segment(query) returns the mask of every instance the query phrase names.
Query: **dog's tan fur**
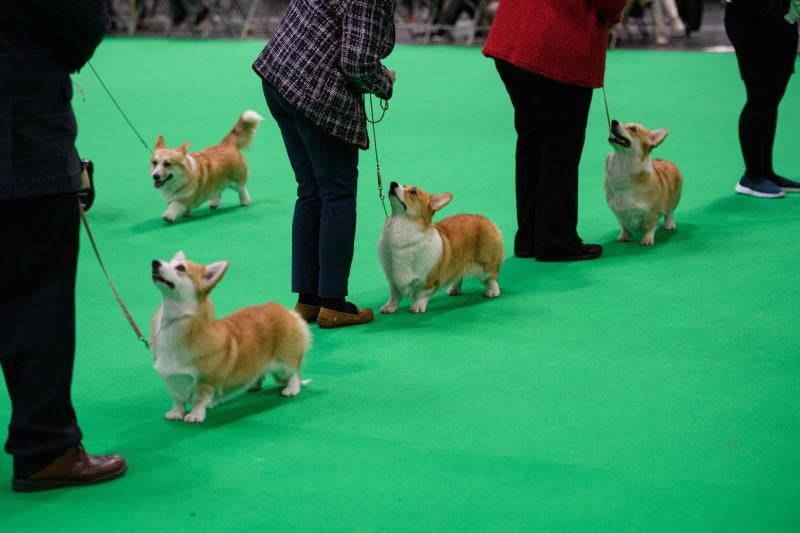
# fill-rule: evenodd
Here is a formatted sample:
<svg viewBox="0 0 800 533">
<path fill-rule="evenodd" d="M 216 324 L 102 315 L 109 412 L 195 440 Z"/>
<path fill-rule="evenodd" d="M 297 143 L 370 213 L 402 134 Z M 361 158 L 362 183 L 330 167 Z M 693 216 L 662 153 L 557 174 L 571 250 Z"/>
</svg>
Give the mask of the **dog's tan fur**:
<svg viewBox="0 0 800 533">
<path fill-rule="evenodd" d="M 677 166 L 672 162 L 660 159 L 650 159 L 650 154 L 654 148 L 660 145 L 668 134 L 667 130 L 648 130 L 640 124 L 630 123 L 623 125 L 614 121 L 609 140 L 615 150 L 607 157 L 605 186 L 607 202 L 619 221 L 621 231 L 617 239 L 622 242 L 630 241 L 634 231 L 643 233 L 640 243 L 648 246 L 654 244 L 654 238 L 659 219 L 664 216 L 664 229 L 675 230 L 674 212 L 679 202 L 682 188 L 682 176 Z"/>
<path fill-rule="evenodd" d="M 221 193 L 225 188 L 232 188 L 239 192 L 240 205 L 248 205 L 251 200 L 246 188 L 248 168 L 241 151 L 249 146 L 253 138 L 257 127 L 262 118 L 254 111 L 247 111 L 241 115 L 232 129 L 220 143 L 198 152 L 188 153 L 189 142 L 175 148 L 168 148 L 165 144 L 163 136 L 159 135 L 156 141 L 150 164 L 151 172 L 155 187 L 159 189 L 169 206 L 163 217 L 167 222 L 173 222 L 177 217 L 190 215 L 192 210 L 209 200 L 211 209 L 218 207 Z"/>
<path fill-rule="evenodd" d="M 434 214 L 452 200 L 452 193 L 431 195 L 417 187 L 392 184 L 390 191 L 392 215 L 385 224 L 379 244 L 379 252 L 390 290 L 390 299 L 380 310 L 385 313 L 396 312 L 401 297 L 410 296 L 414 299 L 410 311 L 420 313 L 425 311 L 430 297 L 439 288 L 449 285 L 448 295 L 460 295 L 462 281 L 465 276 L 478 276 L 486 287 L 484 295 L 491 298 L 501 294 L 497 282 L 504 255 L 502 237 L 496 225 L 482 215 L 460 214 L 448 217 L 437 223 L 432 222 Z"/>
<path fill-rule="evenodd" d="M 243 308 L 222 319 L 216 319 L 209 295 L 227 269 L 227 261 L 204 266 L 188 261 L 180 251 L 170 262 L 154 261 L 152 278 L 164 297 L 151 323 L 152 347 L 155 357 L 155 366 L 173 395 L 173 407 L 165 416 L 169 419 L 181 419 L 187 422 L 202 422 L 205 417 L 205 409 L 249 388 L 259 388 L 265 374 L 271 372 L 277 381 L 285 386 L 282 394 L 293 397 L 301 390 L 300 368 L 310 344 L 310 332 L 306 323 L 297 314 L 276 303 L 270 303 Z M 191 413 L 185 414 L 186 403 L 192 403 Z"/>
</svg>

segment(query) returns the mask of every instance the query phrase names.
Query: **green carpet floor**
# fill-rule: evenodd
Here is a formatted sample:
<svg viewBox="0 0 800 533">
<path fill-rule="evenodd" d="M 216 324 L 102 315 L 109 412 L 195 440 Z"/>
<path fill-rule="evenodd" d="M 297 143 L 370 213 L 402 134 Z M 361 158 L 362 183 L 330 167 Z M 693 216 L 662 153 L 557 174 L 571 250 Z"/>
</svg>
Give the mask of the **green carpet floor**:
<svg viewBox="0 0 800 533">
<path fill-rule="evenodd" d="M 125 478 L 102 486 L 28 495 L 10 492 L 11 460 L 0 456 L 0 531 L 35 531 L 771 531 L 800 531 L 800 277 L 800 195 L 765 202 L 732 193 L 742 168 L 736 131 L 744 93 L 732 54 L 614 52 L 609 55 L 607 87 L 613 117 L 672 130 L 658 154 L 679 164 L 685 176 L 684 196 L 676 214 L 677 234 L 658 231 L 653 249 L 615 242 L 616 223 L 603 198 L 603 160 L 608 148 L 601 94 L 596 91 L 581 169 L 580 235 L 607 248 L 602 260 L 556 265 L 509 258 L 501 271 L 501 298 L 484 301 L 478 282 L 467 282 L 464 297 L 434 296 L 425 315 L 378 316 L 369 327 L 314 332 L 314 344 L 303 373 L 314 381 L 295 399 L 283 399 L 275 386 L 214 410 L 205 424 L 194 427 L 161 419 L 171 401 L 144 348 L 135 341 L 84 238 L 78 276 L 78 346 L 73 395 L 89 451 L 123 453 L 131 465 Z M 150 145 L 160 132 L 172 146 L 189 139 L 196 150 L 220 139 L 243 109 L 254 108 L 267 117 L 250 152 L 252 206 L 241 209 L 230 192 L 216 214 L 203 207 L 191 218 L 168 227 L 159 218 L 165 207 L 148 174 L 148 156 L 87 68 L 77 77 L 86 99 L 75 96 L 80 152 L 95 160 L 98 201 L 89 216 L 110 271 L 140 324 L 147 324 L 160 299 L 149 278 L 150 261 L 182 249 L 198 263 L 229 259 L 232 266 L 213 295 L 219 315 L 269 298 L 289 305 L 290 228 L 294 186 L 286 154 L 250 65 L 262 43 L 108 39 L 92 62 Z M 399 46 L 386 63 L 398 72 L 395 96 L 378 131 L 384 178 L 456 195 L 442 215 L 478 211 L 495 220 L 504 233 L 509 256 L 514 232 L 512 109 L 492 63 L 475 49 Z M 377 309 L 388 296 L 375 248 L 384 217 L 376 193 L 372 153 L 362 153 L 357 244 L 351 280 L 352 300 Z M 800 93 L 796 76 L 781 107 L 775 166 L 791 177 L 800 178 Z M 0 394 L 0 424 L 7 424 L 10 403 Z"/>
</svg>

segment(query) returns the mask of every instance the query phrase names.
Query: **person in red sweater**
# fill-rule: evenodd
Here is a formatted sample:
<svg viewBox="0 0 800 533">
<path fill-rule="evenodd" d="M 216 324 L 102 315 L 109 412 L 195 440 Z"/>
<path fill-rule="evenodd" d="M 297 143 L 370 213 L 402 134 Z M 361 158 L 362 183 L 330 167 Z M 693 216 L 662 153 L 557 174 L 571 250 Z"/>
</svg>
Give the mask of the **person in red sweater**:
<svg viewBox="0 0 800 533">
<path fill-rule="evenodd" d="M 540 261 L 561 261 L 593 259 L 603 254 L 601 245 L 583 243 L 577 233 L 578 189 L 578 167 L 584 143 L 592 90 L 603 85 L 608 27 L 619 20 L 627 0 L 502 0 L 482 53 L 495 59 L 497 69 L 508 92 L 515 111 L 516 147 L 516 192 L 518 228 L 515 237 L 514 252 L 517 257 L 534 257 Z"/>
</svg>

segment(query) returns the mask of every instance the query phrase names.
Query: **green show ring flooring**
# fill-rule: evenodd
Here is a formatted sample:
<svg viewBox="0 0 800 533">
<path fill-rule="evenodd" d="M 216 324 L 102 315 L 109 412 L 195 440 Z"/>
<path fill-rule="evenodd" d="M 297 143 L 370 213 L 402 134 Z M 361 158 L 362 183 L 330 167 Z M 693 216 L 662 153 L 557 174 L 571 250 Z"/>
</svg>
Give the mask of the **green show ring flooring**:
<svg viewBox="0 0 800 533">
<path fill-rule="evenodd" d="M 733 188 L 742 171 L 736 127 L 745 92 L 732 54 L 615 51 L 608 55 L 607 88 L 612 117 L 672 131 L 655 155 L 676 161 L 686 179 L 674 235 L 659 229 L 654 248 L 615 242 L 617 227 L 602 190 L 604 158 L 609 151 L 601 93 L 595 92 L 581 168 L 579 229 L 583 239 L 606 246 L 602 260 L 550 265 L 509 257 L 500 273 L 501 298 L 487 301 L 478 282 L 465 282 L 463 297 L 434 296 L 424 316 L 401 311 L 364 327 L 323 331 L 316 328 L 303 375 L 313 380 L 297 398 L 283 399 L 276 385 L 213 410 L 202 426 L 163 421 L 171 401 L 146 352 L 136 341 L 103 278 L 84 234 L 78 276 L 78 341 L 73 397 L 87 447 L 92 453 L 120 452 L 131 465 L 123 479 L 100 486 L 25 495 L 12 493 L 8 482 L 0 483 L 0 531 L 34 531 L 772 531 L 800 531 L 800 333 L 798 328 L 800 195 L 769 201 L 734 195 Z M 188 140 L 196 150 L 220 140 L 243 110 L 253 108 L 266 117 L 249 152 L 251 205 L 240 209 L 234 192 L 225 193 L 217 213 L 200 207 L 192 218 L 167 227 L 160 218 L 165 206 L 148 173 L 148 156 L 87 67 L 76 78 L 87 98 L 75 97 L 80 153 L 96 161 L 97 203 L 88 214 L 109 270 L 140 325 L 146 326 L 160 299 L 149 278 L 150 261 L 183 250 L 196 262 L 229 259 L 231 267 L 213 295 L 219 316 L 266 299 L 294 305 L 289 288 L 290 230 L 295 184 L 283 145 L 250 65 L 263 42 L 154 40 L 107 39 L 92 63 L 149 144 L 161 133 L 171 147 Z M 474 48 L 398 46 L 386 63 L 398 73 L 395 96 L 378 130 L 383 178 L 456 196 L 440 215 L 473 212 L 489 215 L 503 231 L 509 256 L 515 227 L 513 169 L 515 137 L 510 103 L 491 61 Z M 377 196 L 372 152 L 362 152 L 357 243 L 349 296 L 360 306 L 381 307 L 388 293 L 375 249 L 384 217 Z M 776 169 L 800 178 L 800 91 L 794 78 L 782 103 L 775 151 Z M 11 459 L 0 456 L 0 479 L 11 480 Z M 0 394 L 0 421 L 7 423 L 10 403 Z"/>
</svg>

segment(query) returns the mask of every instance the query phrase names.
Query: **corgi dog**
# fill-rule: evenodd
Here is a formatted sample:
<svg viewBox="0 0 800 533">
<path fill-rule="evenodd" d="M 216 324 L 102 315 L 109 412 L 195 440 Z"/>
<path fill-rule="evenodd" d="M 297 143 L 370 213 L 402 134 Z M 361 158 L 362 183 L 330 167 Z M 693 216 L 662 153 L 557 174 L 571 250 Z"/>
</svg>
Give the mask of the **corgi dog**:
<svg viewBox="0 0 800 533">
<path fill-rule="evenodd" d="M 270 303 L 243 308 L 222 319 L 216 319 L 209 294 L 221 279 L 228 266 L 227 260 L 205 266 L 188 261 L 183 252 L 177 252 L 169 262 L 152 260 L 152 280 L 161 293 L 162 302 L 151 320 L 151 348 L 155 358 L 154 367 L 164 381 L 173 399 L 173 406 L 165 415 L 166 420 L 182 420 L 188 423 L 204 422 L 206 410 L 247 390 L 259 390 L 266 373 L 271 373 L 276 381 L 284 386 L 283 396 L 296 396 L 305 382 L 300 379 L 300 368 L 311 342 L 311 335 L 307 324 L 297 313 L 275 303 Z M 186 404 L 191 404 L 190 412 L 186 412 Z"/>
<path fill-rule="evenodd" d="M 177 148 L 168 148 L 165 144 L 163 136 L 158 135 L 150 163 L 150 172 L 155 189 L 159 189 L 168 206 L 162 217 L 166 222 L 174 222 L 179 216 L 189 216 L 192 210 L 207 201 L 212 209 L 219 207 L 221 193 L 226 188 L 232 188 L 238 191 L 240 204 L 246 207 L 250 202 L 250 196 L 246 188 L 248 168 L 241 150 L 248 147 L 251 143 L 258 125 L 263 119 L 258 113 L 249 109 L 241 115 L 232 129 L 220 143 L 198 152 L 188 153 L 189 143 L 187 142 Z"/>
<path fill-rule="evenodd" d="M 640 245 L 652 246 L 659 219 L 664 216 L 664 229 L 673 230 L 677 228 L 673 215 L 680 199 L 682 186 L 682 175 L 674 163 L 660 159 L 650 159 L 650 152 L 662 143 L 668 134 L 668 130 L 662 129 L 651 131 L 636 123 L 621 124 L 613 119 L 609 141 L 614 150 L 606 159 L 605 191 L 608 205 L 617 217 L 621 230 L 617 238 L 621 243 L 630 241 L 634 232 L 642 233 Z"/>
<path fill-rule="evenodd" d="M 485 286 L 484 297 L 491 298 L 499 296 L 498 274 L 504 257 L 502 237 L 497 226 L 488 219 L 479 215 L 459 214 L 448 217 L 437 223 L 431 222 L 434 214 L 448 204 L 454 196 L 450 193 L 430 195 L 418 187 L 400 185 L 392 181 L 389 193 L 392 214 L 385 223 L 378 245 L 380 260 L 388 282 L 390 295 L 386 304 L 379 310 L 383 313 L 395 313 L 402 298 L 411 297 L 413 301 L 410 308 L 411 313 L 425 313 L 430 297 L 441 287 L 448 285 L 448 295 L 460 295 L 464 276 L 477 276 Z"/>
</svg>

